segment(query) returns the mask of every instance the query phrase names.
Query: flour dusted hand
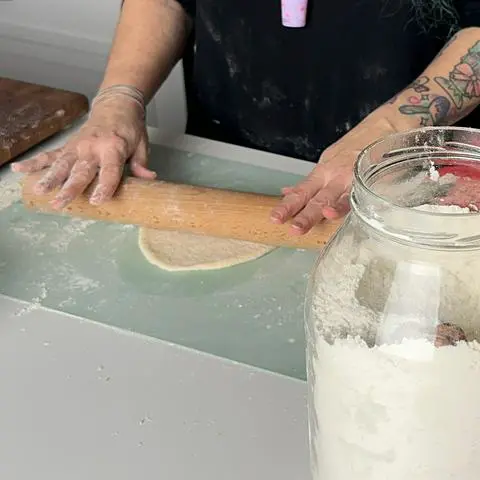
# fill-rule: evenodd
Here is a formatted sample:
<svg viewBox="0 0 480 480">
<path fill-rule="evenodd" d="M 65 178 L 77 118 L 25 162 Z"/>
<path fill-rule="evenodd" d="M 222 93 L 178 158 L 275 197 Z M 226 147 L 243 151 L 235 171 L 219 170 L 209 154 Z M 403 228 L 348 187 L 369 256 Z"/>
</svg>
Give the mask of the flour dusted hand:
<svg viewBox="0 0 480 480">
<path fill-rule="evenodd" d="M 283 224 L 292 219 L 291 233 L 299 235 L 307 233 L 313 226 L 325 219 L 330 220 L 344 216 L 349 211 L 349 196 L 355 162 L 360 152 L 367 146 L 385 136 L 392 134 L 397 131 L 388 117 L 388 111 L 381 107 L 365 118 L 362 122 L 323 152 L 317 165 L 305 180 L 293 187 L 288 187 L 282 190 L 283 198 L 279 205 L 272 211 L 271 220 L 275 223 Z"/>
<path fill-rule="evenodd" d="M 60 149 L 42 153 L 30 159 L 12 165 L 12 169 L 17 172 L 31 173 L 46 169 L 46 173 L 36 185 L 35 193 L 40 195 L 61 187 L 53 202 L 54 207 L 60 209 L 82 194 L 98 175 L 98 182 L 90 198 L 91 204 L 99 204 L 111 198 L 119 184 L 126 162 L 130 160 L 133 176 L 150 179 L 155 178 L 155 173 L 146 168 L 148 147 L 148 142 L 143 111 L 138 104 L 127 97 L 118 96 L 104 100 L 93 108 L 90 117 L 78 133 L 73 137 Z"/>
</svg>

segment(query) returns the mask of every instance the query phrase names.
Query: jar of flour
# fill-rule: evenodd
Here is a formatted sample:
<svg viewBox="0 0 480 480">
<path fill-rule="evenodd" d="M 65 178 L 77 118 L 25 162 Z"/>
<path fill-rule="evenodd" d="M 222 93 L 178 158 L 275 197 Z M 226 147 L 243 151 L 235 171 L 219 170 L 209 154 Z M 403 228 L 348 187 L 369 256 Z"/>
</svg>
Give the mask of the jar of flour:
<svg viewBox="0 0 480 480">
<path fill-rule="evenodd" d="M 320 255 L 311 278 L 306 305 L 306 323 L 310 437 L 313 480 L 478 480 L 480 473 L 480 216 L 477 211 L 480 204 L 480 131 L 457 128 L 425 128 L 383 139 L 361 152 L 355 168 L 350 213 L 342 227 Z"/>
</svg>

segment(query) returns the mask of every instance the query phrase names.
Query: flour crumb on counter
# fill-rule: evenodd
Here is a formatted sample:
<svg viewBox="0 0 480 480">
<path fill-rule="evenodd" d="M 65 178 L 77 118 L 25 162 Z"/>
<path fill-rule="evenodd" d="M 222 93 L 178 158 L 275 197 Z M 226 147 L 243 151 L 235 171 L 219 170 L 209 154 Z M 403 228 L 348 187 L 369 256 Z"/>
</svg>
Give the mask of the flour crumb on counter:
<svg viewBox="0 0 480 480">
<path fill-rule="evenodd" d="M 9 170 L 0 175 L 0 210 L 7 208 L 17 201 L 21 199 L 21 188 L 20 179 L 22 178 L 22 174 L 13 172 Z"/>
<path fill-rule="evenodd" d="M 32 298 L 28 304 L 15 312 L 14 315 L 17 316 L 22 316 L 36 310 L 42 306 L 42 302 L 47 298 L 48 292 L 46 286 L 43 282 L 39 287 L 41 292 L 36 297 Z"/>
<path fill-rule="evenodd" d="M 68 290 L 79 290 L 83 292 L 87 292 L 89 291 L 98 289 L 100 286 L 100 282 L 96 280 L 89 278 L 77 273 L 73 273 L 68 277 Z"/>
<path fill-rule="evenodd" d="M 152 419 L 148 416 L 143 417 L 139 422 L 139 425 L 142 426 L 148 423 L 152 422 Z"/>
<path fill-rule="evenodd" d="M 72 218 L 66 225 L 59 227 L 61 230 L 60 235 L 54 240 L 50 244 L 50 246 L 60 253 L 66 251 L 70 244 L 73 240 L 80 236 L 84 236 L 88 227 L 95 223 L 95 220 L 85 220 L 76 218 Z"/>
</svg>

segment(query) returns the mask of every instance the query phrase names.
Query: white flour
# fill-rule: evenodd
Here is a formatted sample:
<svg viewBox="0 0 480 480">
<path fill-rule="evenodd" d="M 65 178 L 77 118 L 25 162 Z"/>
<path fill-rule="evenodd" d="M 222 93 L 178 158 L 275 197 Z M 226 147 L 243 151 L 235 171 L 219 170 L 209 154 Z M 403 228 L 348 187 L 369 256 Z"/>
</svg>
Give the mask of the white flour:
<svg viewBox="0 0 480 480">
<path fill-rule="evenodd" d="M 70 245 L 72 241 L 81 236 L 85 236 L 89 227 L 96 222 L 93 220 L 87 220 L 80 218 L 74 218 L 69 219 L 69 222 L 61 227 L 60 226 L 59 234 L 49 245 L 59 252 L 63 252 L 67 250 Z"/>
<path fill-rule="evenodd" d="M 438 213 L 452 213 L 456 214 L 461 213 L 473 213 L 468 207 L 462 207 L 455 205 L 431 205 L 427 204 L 425 205 L 420 205 L 414 209 L 427 212 Z"/>
<path fill-rule="evenodd" d="M 40 294 L 35 297 L 31 299 L 28 305 L 18 310 L 13 314 L 16 316 L 22 316 L 31 312 L 32 311 L 36 310 L 42 306 L 42 302 L 47 298 L 48 291 L 44 282 L 39 285 Z"/>
<path fill-rule="evenodd" d="M 320 340 L 318 346 L 318 357 L 314 371 L 318 380 L 315 391 L 317 421 L 320 426 L 315 445 L 318 460 L 314 480 L 478 480 L 480 468 L 480 347 L 477 342 L 435 349 L 432 344 L 419 340 L 406 341 L 399 345 L 370 348 L 360 341 L 344 339 L 330 345 Z M 431 360 L 423 361 L 410 358 L 413 349 L 420 356 L 429 356 Z"/>
<path fill-rule="evenodd" d="M 314 348 L 316 355 L 309 358 L 309 374 L 316 379 L 312 387 L 310 409 L 312 427 L 312 461 L 315 480 L 477 480 L 480 469 L 480 346 L 478 342 L 478 326 L 480 322 L 480 281 L 475 274 L 480 268 L 480 258 L 469 265 L 472 277 L 465 277 L 463 263 L 451 261 L 441 273 L 438 290 L 432 290 L 432 276 L 426 275 L 430 283 L 410 285 L 397 279 L 402 260 L 393 265 L 374 248 L 359 249 L 358 238 L 344 239 L 342 251 L 337 250 L 326 257 L 316 278 L 320 281 L 316 286 L 312 309 L 319 322 L 315 326 L 322 332 L 315 339 L 308 335 L 309 348 Z M 436 348 L 427 340 L 396 338 L 379 346 L 375 346 L 380 324 L 389 323 L 380 316 L 392 306 L 401 307 L 404 298 L 410 311 L 427 307 L 430 292 L 439 319 L 456 323 L 464 329 L 470 341 L 451 346 Z M 457 207 L 420 206 L 421 210 L 461 213 Z M 411 275 L 411 263 L 406 271 Z M 440 307 L 436 300 L 440 297 L 442 301 Z"/>
<path fill-rule="evenodd" d="M 0 211 L 8 207 L 17 201 L 21 199 L 21 186 L 20 181 L 23 175 L 19 173 L 15 173 L 10 170 L 3 172 L 0 179 Z"/>
</svg>

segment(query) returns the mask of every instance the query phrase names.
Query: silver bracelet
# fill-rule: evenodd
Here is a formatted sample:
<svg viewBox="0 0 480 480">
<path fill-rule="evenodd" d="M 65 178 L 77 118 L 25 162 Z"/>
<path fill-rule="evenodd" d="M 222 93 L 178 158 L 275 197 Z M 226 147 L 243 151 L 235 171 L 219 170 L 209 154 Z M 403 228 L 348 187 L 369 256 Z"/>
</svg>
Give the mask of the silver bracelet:
<svg viewBox="0 0 480 480">
<path fill-rule="evenodd" d="M 91 111 L 93 110 L 94 106 L 104 100 L 118 95 L 127 97 L 131 99 L 137 103 L 141 107 L 144 118 L 146 113 L 145 99 L 143 93 L 137 88 L 131 85 L 123 84 L 117 84 L 102 89 L 98 91 L 91 104 Z"/>
</svg>

